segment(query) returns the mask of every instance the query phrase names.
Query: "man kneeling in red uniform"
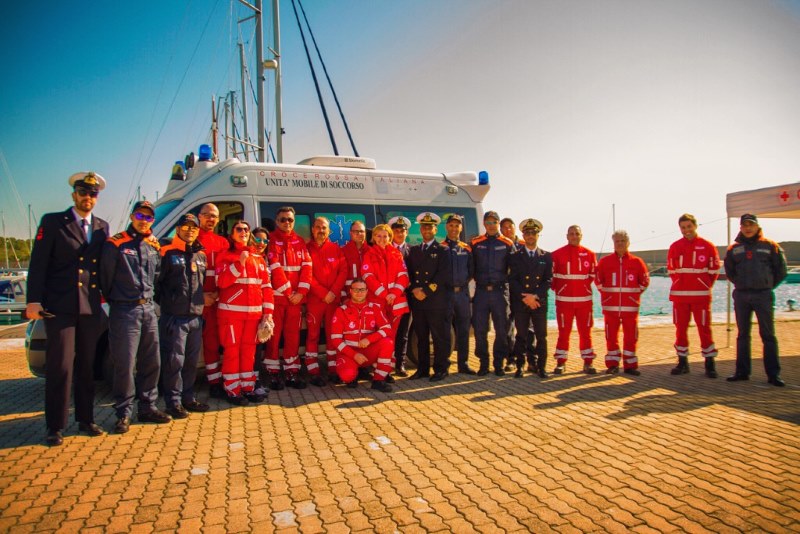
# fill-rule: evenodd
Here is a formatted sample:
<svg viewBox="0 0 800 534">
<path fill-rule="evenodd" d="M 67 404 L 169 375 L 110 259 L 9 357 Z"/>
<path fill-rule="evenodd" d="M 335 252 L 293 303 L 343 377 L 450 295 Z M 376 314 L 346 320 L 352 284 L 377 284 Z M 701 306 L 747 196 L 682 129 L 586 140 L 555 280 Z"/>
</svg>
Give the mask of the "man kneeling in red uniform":
<svg viewBox="0 0 800 534">
<path fill-rule="evenodd" d="M 393 390 L 385 379 L 392 370 L 392 360 L 394 344 L 391 325 L 379 304 L 367 302 L 367 286 L 363 279 L 359 277 L 353 280 L 349 289 L 350 297 L 335 313 L 331 323 L 332 330 L 331 339 L 332 343 L 337 344 L 336 370 L 340 378 L 351 387 L 357 387 L 358 367 L 375 368 L 371 388 L 388 393 Z"/>
</svg>

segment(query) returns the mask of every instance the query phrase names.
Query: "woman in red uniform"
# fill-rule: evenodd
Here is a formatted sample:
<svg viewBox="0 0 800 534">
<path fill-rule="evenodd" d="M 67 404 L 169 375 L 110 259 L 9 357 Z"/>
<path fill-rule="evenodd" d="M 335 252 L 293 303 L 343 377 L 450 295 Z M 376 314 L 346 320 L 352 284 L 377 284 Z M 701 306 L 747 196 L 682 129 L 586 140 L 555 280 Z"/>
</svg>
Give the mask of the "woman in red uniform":
<svg viewBox="0 0 800 534">
<path fill-rule="evenodd" d="M 364 255 L 362 267 L 362 276 L 368 287 L 368 300 L 382 305 L 384 313 L 390 320 L 392 327 L 392 337 L 396 331 L 400 316 L 410 312 L 405 292 L 409 284 L 409 278 L 401 252 L 391 245 L 392 231 L 387 224 L 379 224 L 372 231 L 372 245 Z"/>
<path fill-rule="evenodd" d="M 230 403 L 237 405 L 262 402 L 266 396 L 254 392 L 257 375 L 253 370 L 259 323 L 263 315 L 272 315 L 274 306 L 273 294 L 267 265 L 263 257 L 250 247 L 250 226 L 244 221 L 240 220 L 233 225 L 229 236 L 230 246 L 217 260 L 217 284 L 219 295 L 217 315 L 220 341 L 223 348 L 222 371 L 224 388 Z"/>
</svg>

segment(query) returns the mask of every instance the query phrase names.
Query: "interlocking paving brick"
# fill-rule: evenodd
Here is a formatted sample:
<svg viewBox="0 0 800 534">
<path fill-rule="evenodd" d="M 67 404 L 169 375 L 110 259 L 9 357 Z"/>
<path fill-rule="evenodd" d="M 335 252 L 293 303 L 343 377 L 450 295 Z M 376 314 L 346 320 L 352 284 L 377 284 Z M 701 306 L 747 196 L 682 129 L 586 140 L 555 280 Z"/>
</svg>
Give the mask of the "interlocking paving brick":
<svg viewBox="0 0 800 534">
<path fill-rule="evenodd" d="M 166 425 L 135 425 L 126 436 L 79 437 L 76 423 L 66 429 L 64 446 L 50 449 L 43 446 L 43 381 L 29 376 L 21 350 L 0 350 L 0 531 L 197 532 L 784 532 L 800 530 L 800 411 L 800 339 L 797 320 L 777 322 L 786 388 L 768 387 L 757 357 L 751 382 L 733 384 L 703 377 L 699 353 L 691 353 L 691 374 L 671 377 L 673 330 L 669 326 L 640 329 L 642 377 L 582 375 L 572 354 L 565 374 L 542 382 L 538 377 L 471 377 L 455 374 L 435 385 L 399 379 L 393 394 L 375 393 L 363 385 L 353 391 L 342 386 L 275 392 L 261 405 L 236 409 L 212 399 L 212 411 Z M 98 383 L 97 422 L 109 428 L 115 421 L 108 387 Z M 733 372 L 734 348 L 724 346 L 724 326 L 715 324 L 721 377 Z M 204 399 L 206 386 L 197 386 Z"/>
</svg>

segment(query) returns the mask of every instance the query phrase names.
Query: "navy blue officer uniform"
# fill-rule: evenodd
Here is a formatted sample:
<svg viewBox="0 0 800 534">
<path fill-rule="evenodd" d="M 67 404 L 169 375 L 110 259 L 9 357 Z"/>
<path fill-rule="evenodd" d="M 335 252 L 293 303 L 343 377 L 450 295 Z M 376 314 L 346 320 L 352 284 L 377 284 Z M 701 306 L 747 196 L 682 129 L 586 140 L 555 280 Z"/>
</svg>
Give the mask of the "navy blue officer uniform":
<svg viewBox="0 0 800 534">
<path fill-rule="evenodd" d="M 484 226 L 489 221 L 495 221 L 496 235 L 487 233 L 473 239 L 471 243 L 473 258 L 476 287 L 472 309 L 472 320 L 475 333 L 476 356 L 480 359 L 479 375 L 487 375 L 489 368 L 488 335 L 490 316 L 494 327 L 495 337 L 493 348 L 493 364 L 496 376 L 504 375 L 503 363 L 510 353 L 507 338 L 509 310 L 508 275 L 509 259 L 515 251 L 515 244 L 499 232 L 499 217 L 496 211 L 488 211 L 484 216 Z"/>
<path fill-rule="evenodd" d="M 81 172 L 70 176 L 68 183 L 74 190 L 72 194 L 75 205 L 63 212 L 45 214 L 40 222 L 30 260 L 27 282 L 27 296 L 28 308 L 46 312 L 47 317 L 44 321 L 47 338 L 46 345 L 45 418 L 48 431 L 47 440 L 48 445 L 60 445 L 63 441 L 61 433 L 67 426 L 70 401 L 70 389 L 74 383 L 75 416 L 80 430 L 94 436 L 103 434 L 94 422 L 94 392 L 93 371 L 96 346 L 104 325 L 105 315 L 101 307 L 101 297 L 98 279 L 100 253 L 109 231 L 108 223 L 91 213 L 99 193 L 105 186 L 105 178 L 93 172 Z M 75 208 L 87 212 L 83 218 Z"/>
<path fill-rule="evenodd" d="M 456 337 L 456 348 L 458 373 L 475 374 L 468 366 L 469 348 L 469 338 L 471 322 L 471 307 L 469 289 L 469 283 L 473 276 L 473 266 L 472 248 L 466 243 L 457 239 L 452 240 L 446 237 L 442 244 L 449 249 L 451 262 L 453 293 L 453 319 Z M 463 225 L 463 218 L 456 214 L 450 214 L 445 222 L 458 221 Z"/>
<path fill-rule="evenodd" d="M 430 339 L 432 339 L 434 351 L 433 368 L 434 374 L 429 379 L 435 382 L 445 378 L 449 371 L 451 346 L 452 284 L 451 262 L 448 249 L 434 239 L 411 247 L 407 260 L 407 265 L 410 282 L 409 286 L 410 296 L 409 301 L 413 317 L 412 327 L 417 337 L 418 369 L 410 379 L 418 379 L 430 376 Z M 442 220 L 435 213 L 423 212 L 416 219 L 420 225 L 431 225 L 435 235 L 436 225 Z M 413 294 L 416 288 L 424 293 L 425 298 L 421 301 Z"/>
<path fill-rule="evenodd" d="M 547 378 L 545 367 L 548 353 L 547 342 L 547 299 L 552 279 L 553 264 L 551 253 L 543 250 L 536 245 L 536 240 L 531 244 L 527 242 L 532 235 L 538 235 L 544 226 L 537 219 L 527 219 L 521 222 L 520 227 L 526 240 L 526 245 L 522 247 L 510 258 L 510 302 L 516 330 L 513 352 L 516 358 L 516 377 L 521 377 L 523 365 L 527 358 L 528 366 L 537 369 L 540 378 Z M 537 295 L 540 306 L 534 309 L 523 302 L 524 295 Z M 533 332 L 533 341 L 530 337 L 531 328 Z"/>
<path fill-rule="evenodd" d="M 411 317 L 411 313 L 407 313 L 400 316 L 395 337 L 395 371 L 398 376 L 407 376 L 405 369 L 405 359 L 407 354 L 408 338 L 410 330 Z M 403 216 L 397 216 L 389 219 L 388 223 L 393 230 L 397 228 L 403 228 L 407 231 L 410 227 L 411 223 L 409 219 Z M 411 246 L 405 241 L 399 245 L 393 241 L 392 244 L 402 255 L 406 262 Z M 411 294 L 406 294 L 408 299 L 412 298 Z"/>
<path fill-rule="evenodd" d="M 159 331 L 161 362 L 161 382 L 167 413 L 174 418 L 186 418 L 189 411 L 204 412 L 209 409 L 207 404 L 198 402 L 195 397 L 194 388 L 197 366 L 202 349 L 202 317 L 204 306 L 203 287 L 207 264 L 206 255 L 200 242 L 196 239 L 199 229 L 199 222 L 193 214 L 187 213 L 179 221 L 176 227 L 189 229 L 195 239 L 191 242 L 184 241 L 177 233 L 173 239 L 163 243 L 160 249 L 161 261 L 160 272 L 156 280 L 154 298 L 160 306 Z"/>
<path fill-rule="evenodd" d="M 115 402 L 114 406 L 118 420 L 114 430 L 117 434 L 128 432 L 133 407 L 134 396 L 138 396 L 138 418 L 140 422 L 167 423 L 172 418 L 157 409 L 156 405 L 160 363 L 158 325 L 153 301 L 155 281 L 160 267 L 159 242 L 152 233 L 140 234 L 131 223 L 126 230 L 108 239 L 102 251 L 100 276 L 101 289 L 110 306 L 109 323 L 109 337 L 110 353 L 114 366 L 112 392 Z M 149 201 L 140 201 L 133 206 L 132 217 L 148 217 L 145 211 L 155 212 Z"/>
<path fill-rule="evenodd" d="M 787 277 L 787 267 L 784 251 L 778 244 L 764 237 L 756 215 L 746 214 L 739 219 L 741 227 L 747 225 L 755 229 L 753 235 L 747 238 L 741 230 L 734 243 L 729 246 L 724 261 L 725 271 L 728 278 L 734 285 L 733 296 L 735 316 L 737 325 L 737 350 L 735 374 L 727 378 L 728 381 L 748 380 L 751 372 L 751 329 L 753 312 L 757 317 L 760 336 L 763 344 L 763 362 L 769 383 L 782 388 L 785 384 L 780 376 L 779 349 L 774 324 L 774 289 Z"/>
</svg>

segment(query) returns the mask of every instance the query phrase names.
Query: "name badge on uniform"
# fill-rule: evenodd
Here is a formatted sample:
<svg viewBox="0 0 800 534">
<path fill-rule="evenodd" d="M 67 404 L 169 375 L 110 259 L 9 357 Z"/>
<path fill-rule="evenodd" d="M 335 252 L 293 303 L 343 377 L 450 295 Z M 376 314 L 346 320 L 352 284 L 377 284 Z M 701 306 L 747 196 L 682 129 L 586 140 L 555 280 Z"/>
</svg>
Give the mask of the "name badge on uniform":
<svg viewBox="0 0 800 534">
<path fill-rule="evenodd" d="M 137 254 L 137 252 L 135 250 L 127 248 L 123 249 L 122 250 L 123 254 L 134 256 L 138 255 Z"/>
</svg>

